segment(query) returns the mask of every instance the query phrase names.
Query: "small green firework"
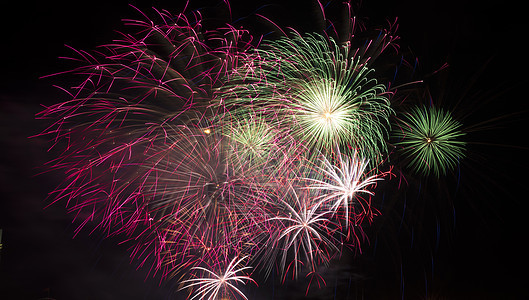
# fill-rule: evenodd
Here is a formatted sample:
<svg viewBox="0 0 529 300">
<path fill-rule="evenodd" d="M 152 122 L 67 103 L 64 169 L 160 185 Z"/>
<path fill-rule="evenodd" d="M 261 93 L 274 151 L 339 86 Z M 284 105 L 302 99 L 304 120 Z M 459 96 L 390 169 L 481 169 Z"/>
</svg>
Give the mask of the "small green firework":
<svg viewBox="0 0 529 300">
<path fill-rule="evenodd" d="M 229 123 L 225 135 L 229 137 L 230 143 L 230 155 L 233 160 L 253 164 L 268 159 L 271 153 L 274 144 L 275 134 L 268 124 L 260 117 L 254 115 L 247 118 L 238 118 Z"/>
<path fill-rule="evenodd" d="M 231 83 L 222 88 L 226 96 L 225 104 L 238 110 L 251 106 L 252 110 L 274 115 L 272 126 L 288 132 L 299 141 L 303 142 L 312 153 L 332 151 L 336 146 L 358 152 L 376 164 L 380 162 L 383 153 L 387 151 L 385 141 L 389 124 L 388 119 L 392 112 L 385 85 L 377 83 L 374 70 L 365 64 L 366 59 L 355 55 L 349 44 L 340 46 L 331 38 L 315 34 L 302 36 L 295 34 L 292 38 L 283 38 L 269 43 L 265 48 L 258 50 L 256 56 L 250 61 L 231 75 Z M 244 110 L 234 114 L 245 115 Z"/>
<path fill-rule="evenodd" d="M 408 165 L 414 172 L 426 175 L 433 174 L 438 177 L 445 174 L 449 171 L 454 169 L 460 159 L 464 158 L 465 146 L 465 142 L 460 140 L 465 134 L 460 130 L 461 124 L 457 121 L 453 119 L 450 113 L 439 108 L 422 106 L 411 109 L 399 122 L 398 130 L 394 134 L 400 141 L 396 143 L 400 148 L 401 153 L 408 161 Z"/>
</svg>

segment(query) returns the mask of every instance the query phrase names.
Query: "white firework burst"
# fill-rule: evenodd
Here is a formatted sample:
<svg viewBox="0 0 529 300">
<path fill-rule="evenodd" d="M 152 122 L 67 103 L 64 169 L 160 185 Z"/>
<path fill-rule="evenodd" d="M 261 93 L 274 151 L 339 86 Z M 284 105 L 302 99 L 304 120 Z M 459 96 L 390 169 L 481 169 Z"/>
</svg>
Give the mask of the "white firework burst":
<svg viewBox="0 0 529 300">
<path fill-rule="evenodd" d="M 375 174 L 368 177 L 366 171 L 369 161 L 363 158 L 359 158 L 356 152 L 351 157 L 341 154 L 338 149 L 336 157 L 337 159 L 337 165 L 333 164 L 330 160 L 323 156 L 322 157 L 323 166 L 317 167 L 318 171 L 323 175 L 323 179 L 309 178 L 305 179 L 313 183 L 307 188 L 320 191 L 322 194 L 318 197 L 321 205 L 325 203 L 330 203 L 331 210 L 335 212 L 342 206 L 345 213 L 346 228 L 348 226 L 349 212 L 353 204 L 357 202 L 361 206 L 363 211 L 367 212 L 368 208 L 363 205 L 361 201 L 355 201 L 360 193 L 365 193 L 372 196 L 375 194 L 369 188 L 375 186 L 377 182 L 383 180 L 380 174 Z"/>
<path fill-rule="evenodd" d="M 250 267 L 244 267 L 238 268 L 238 265 L 245 260 L 249 256 L 245 256 L 241 258 L 235 257 L 228 265 L 224 271 L 218 274 L 206 268 L 200 267 L 194 267 L 191 269 L 202 271 L 203 273 L 203 277 L 189 279 L 182 282 L 185 285 L 180 289 L 185 289 L 193 287 L 197 287 L 193 297 L 189 300 L 197 299 L 206 300 L 216 300 L 220 296 L 231 294 L 236 295 L 236 294 L 240 295 L 243 299 L 248 300 L 248 299 L 240 289 L 235 286 L 235 283 L 241 283 L 245 284 L 245 281 L 251 281 L 255 283 L 253 279 L 245 275 L 238 275 L 242 272 L 252 268 Z"/>
<path fill-rule="evenodd" d="M 330 259 L 330 253 L 338 250 L 335 244 L 335 239 L 329 233 L 333 224 L 327 217 L 331 212 L 327 210 L 321 210 L 321 202 L 315 202 L 315 197 L 310 197 L 309 193 L 304 193 L 303 197 L 299 197 L 295 189 L 291 187 L 293 197 L 286 197 L 280 200 L 285 209 L 281 211 L 284 215 L 275 217 L 269 219 L 270 221 L 277 220 L 282 222 L 282 228 L 277 239 L 277 243 L 283 240 L 281 264 L 283 272 L 287 264 L 287 257 L 289 252 L 293 253 L 293 258 L 294 268 L 293 273 L 296 277 L 303 261 L 301 256 L 304 256 L 305 260 L 310 268 L 310 271 L 314 271 L 318 259 L 326 264 Z M 292 205 L 287 202 L 294 200 Z M 333 250 L 328 253 L 329 249 Z"/>
</svg>

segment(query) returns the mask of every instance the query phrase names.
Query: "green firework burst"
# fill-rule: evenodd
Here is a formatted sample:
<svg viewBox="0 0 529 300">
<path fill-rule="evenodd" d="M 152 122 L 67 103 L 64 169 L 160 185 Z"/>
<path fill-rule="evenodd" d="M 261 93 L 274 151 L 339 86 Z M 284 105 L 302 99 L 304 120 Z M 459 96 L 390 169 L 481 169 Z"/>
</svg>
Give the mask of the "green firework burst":
<svg viewBox="0 0 529 300">
<path fill-rule="evenodd" d="M 385 85 L 377 83 L 374 70 L 365 64 L 366 58 L 357 56 L 349 44 L 340 46 L 332 39 L 315 34 L 302 36 L 296 35 L 291 38 L 283 38 L 269 43 L 245 64 L 231 75 L 230 83 L 223 87 L 226 105 L 235 109 L 239 115 L 245 114 L 248 108 L 275 116 L 273 126 L 288 133 L 316 152 L 329 152 L 337 146 L 356 151 L 376 164 L 387 150 L 385 141 L 389 124 L 388 119 L 392 113 Z"/>
<path fill-rule="evenodd" d="M 408 165 L 413 171 L 426 175 L 433 174 L 438 177 L 445 174 L 449 171 L 454 169 L 460 159 L 464 157 L 465 147 L 465 142 L 460 140 L 465 134 L 460 130 L 461 126 L 459 122 L 453 119 L 450 113 L 441 109 L 433 107 L 415 107 L 408 112 L 399 122 L 399 128 L 395 135 L 400 141 L 396 143 L 400 148 L 401 153 L 408 161 Z"/>
<path fill-rule="evenodd" d="M 260 163 L 267 160 L 273 150 L 275 142 L 275 133 L 265 121 L 262 117 L 252 115 L 247 118 L 239 118 L 231 121 L 227 126 L 225 135 L 229 137 L 231 146 L 230 156 L 235 160 L 239 162 L 243 162 L 251 164 Z"/>
</svg>

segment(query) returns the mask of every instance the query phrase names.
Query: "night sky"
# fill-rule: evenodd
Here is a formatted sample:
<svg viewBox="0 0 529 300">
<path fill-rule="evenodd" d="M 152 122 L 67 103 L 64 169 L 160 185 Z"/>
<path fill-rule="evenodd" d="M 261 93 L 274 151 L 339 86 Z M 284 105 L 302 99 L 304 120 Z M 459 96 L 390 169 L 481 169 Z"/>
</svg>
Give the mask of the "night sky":
<svg viewBox="0 0 529 300">
<path fill-rule="evenodd" d="M 406 196 L 415 215 L 402 215 L 402 203 L 387 203 L 381 207 L 391 209 L 368 230 L 371 234 L 360 255 L 344 254 L 344 258 L 327 269 L 327 286 L 318 291 L 314 290 L 306 299 L 428 299 L 479 299 L 529 299 L 527 246 L 528 148 L 524 148 L 527 137 L 529 69 L 526 44 L 528 29 L 520 2 L 512 0 L 499 2 L 470 0 L 428 1 L 371 1 L 364 1 L 358 12 L 370 26 L 384 25 L 398 16 L 401 47 L 419 57 L 420 72 L 426 76 L 448 63 L 449 67 L 440 74 L 428 77 L 428 83 L 435 87 L 433 96 L 439 103 L 448 104 L 465 117 L 464 125 L 484 123 L 481 130 L 473 133 L 467 160 L 461 166 L 460 181 L 451 177 L 441 183 L 428 179 L 420 184 L 411 180 Z M 164 282 L 129 257 L 128 244 L 118 245 L 120 238 L 104 238 L 104 234 L 87 226 L 76 235 L 76 225 L 62 202 L 47 207 L 50 201 L 46 196 L 62 181 L 59 173 L 41 173 L 43 164 L 53 157 L 46 150 L 51 144 L 43 137 L 30 138 L 45 129 L 47 123 L 33 118 L 42 106 L 69 99 L 52 85 L 67 85 L 66 79 L 38 79 L 44 75 L 67 70 L 71 66 L 59 57 L 73 54 L 64 45 L 86 50 L 111 41 L 116 35 L 114 30 L 122 30 L 121 19 L 140 17 L 129 3 L 148 13 L 155 7 L 178 13 L 183 6 L 182 1 L 40 1 L 36 4 L 15 0 L 1 5 L 0 138 L 2 153 L 0 163 L 0 226 L 3 230 L 0 266 L 0 299 L 42 299 L 49 297 L 59 300 L 78 299 L 185 299 L 186 292 L 177 292 L 178 286 L 171 282 Z M 234 18 L 249 16 L 265 3 L 277 3 L 259 10 L 280 23 L 303 31 L 312 26 L 313 8 L 308 1 L 249 1 L 231 1 Z M 284 285 L 257 282 L 260 288 L 250 285 L 248 299 L 305 299 L 303 283 L 288 282 Z M 378 196 L 385 199 L 403 192 L 388 188 Z M 216 1 L 191 0 L 195 7 Z"/>
</svg>

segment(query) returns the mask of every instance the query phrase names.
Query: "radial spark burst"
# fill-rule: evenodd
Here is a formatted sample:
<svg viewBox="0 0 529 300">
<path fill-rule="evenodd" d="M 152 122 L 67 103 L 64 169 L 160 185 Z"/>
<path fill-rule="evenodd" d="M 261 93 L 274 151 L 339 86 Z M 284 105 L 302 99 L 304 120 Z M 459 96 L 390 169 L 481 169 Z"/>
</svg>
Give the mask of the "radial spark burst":
<svg viewBox="0 0 529 300">
<path fill-rule="evenodd" d="M 234 164 L 239 164 L 262 165 L 272 158 L 276 157 L 280 146 L 276 143 L 279 136 L 276 130 L 267 124 L 263 117 L 256 115 L 249 114 L 243 118 L 238 118 L 230 121 L 225 127 L 225 135 L 230 139 L 230 155 Z"/>
<path fill-rule="evenodd" d="M 207 268 L 201 267 L 193 267 L 192 269 L 202 273 L 201 277 L 189 279 L 182 282 L 183 286 L 182 289 L 186 289 L 197 288 L 190 300 L 197 299 L 217 300 L 220 296 L 230 297 L 230 295 L 236 299 L 240 297 L 247 300 L 248 299 L 240 289 L 236 287 L 236 284 L 241 283 L 245 284 L 249 281 L 255 282 L 250 276 L 240 274 L 245 271 L 251 269 L 251 267 L 238 267 L 247 257 L 238 258 L 234 257 L 225 269 L 217 273 Z"/>
<path fill-rule="evenodd" d="M 280 201 L 276 207 L 276 211 L 271 218 L 267 219 L 267 222 L 274 222 L 277 229 L 268 242 L 270 247 L 265 248 L 265 256 L 271 264 L 279 254 L 280 258 L 280 271 L 286 276 L 289 271 L 295 278 L 302 270 L 309 273 L 314 272 L 321 263 L 328 264 L 333 255 L 339 251 L 339 240 L 334 236 L 337 225 L 331 220 L 332 212 L 322 207 L 322 203 L 307 190 L 298 190 L 290 185 L 284 195 L 278 199 Z"/>
<path fill-rule="evenodd" d="M 425 175 L 433 174 L 437 177 L 441 176 L 454 169 L 458 163 L 465 155 L 465 142 L 460 139 L 465 135 L 461 130 L 461 124 L 453 118 L 449 112 L 439 108 L 422 106 L 413 108 L 402 117 L 399 121 L 398 129 L 395 132 L 395 136 L 400 139 L 396 144 L 400 147 L 400 151 L 407 160 L 407 165 L 415 172 Z"/>
<path fill-rule="evenodd" d="M 368 216 L 371 220 L 372 216 L 370 201 L 366 201 L 361 194 L 375 195 L 371 190 L 375 188 L 378 181 L 383 180 L 382 175 L 377 174 L 369 175 L 367 169 L 368 165 L 368 161 L 359 157 L 356 153 L 351 157 L 344 155 L 337 151 L 336 158 L 336 164 L 330 163 L 332 162 L 323 155 L 322 160 L 323 166 L 317 168 L 317 172 L 322 174 L 323 179 L 319 179 L 314 177 L 305 179 L 311 184 L 307 188 L 320 191 L 321 195 L 319 198 L 321 202 L 325 204 L 329 203 L 331 210 L 335 212 L 341 207 L 345 214 L 345 223 L 347 228 L 349 222 L 349 217 L 350 213 L 356 214 L 355 204 L 359 210 L 358 214 Z"/>
</svg>

